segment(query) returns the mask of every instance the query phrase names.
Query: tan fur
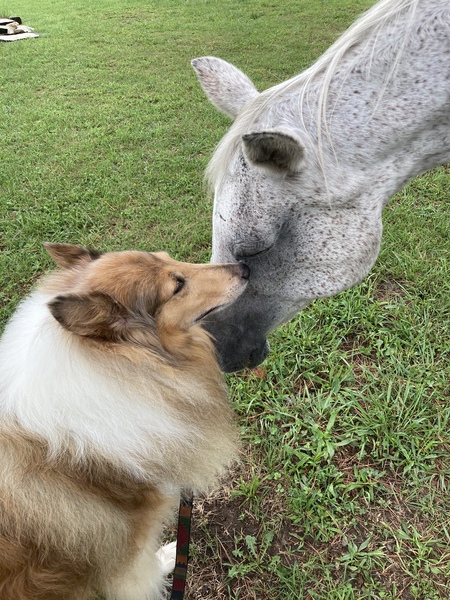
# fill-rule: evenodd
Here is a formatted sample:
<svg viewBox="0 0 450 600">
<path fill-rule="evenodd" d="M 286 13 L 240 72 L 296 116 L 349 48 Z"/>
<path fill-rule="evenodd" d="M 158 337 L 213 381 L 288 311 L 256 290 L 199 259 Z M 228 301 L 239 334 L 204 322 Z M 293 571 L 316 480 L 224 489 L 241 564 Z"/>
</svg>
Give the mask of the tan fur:
<svg viewBox="0 0 450 600">
<path fill-rule="evenodd" d="M 0 452 L 3 463 L 0 499 L 0 596 L 3 600 L 59 600 L 67 598 L 90 598 L 103 578 L 125 568 L 135 555 L 152 529 L 159 535 L 170 504 L 154 486 L 139 481 L 105 463 L 95 461 L 93 456 L 90 464 L 73 464 L 69 453 L 53 461 L 48 461 L 45 443 L 18 430 L 13 435 L 3 434 L 0 438 Z"/>
<path fill-rule="evenodd" d="M 52 298 L 48 305 L 62 343 L 70 343 L 74 356 L 86 355 L 96 371 L 125 387 L 130 396 L 159 406 L 191 433 L 185 440 L 173 440 L 162 431 L 154 438 L 148 437 L 149 451 L 135 456 L 135 465 L 90 443 L 81 448 L 72 431 L 62 432 L 57 440 L 30 431 L 10 414 L 0 415 L 3 421 L 0 431 L 0 600 L 88 600 L 101 592 L 113 600 L 131 597 L 124 583 L 133 565 L 148 551 L 154 555 L 164 522 L 171 516 L 181 490 L 206 490 L 234 454 L 235 432 L 226 391 L 210 338 L 198 321 L 206 311 L 230 302 L 243 291 L 248 274 L 240 265 L 191 265 L 174 261 L 164 253 L 121 252 L 101 255 L 76 246 L 49 244 L 47 250 L 62 268 L 46 277 L 36 291 Z M 164 443 L 164 462 L 150 450 Z M 135 600 L 156 598 L 155 592 L 149 591 Z M 109 427 L 106 418 L 97 427 Z"/>
</svg>

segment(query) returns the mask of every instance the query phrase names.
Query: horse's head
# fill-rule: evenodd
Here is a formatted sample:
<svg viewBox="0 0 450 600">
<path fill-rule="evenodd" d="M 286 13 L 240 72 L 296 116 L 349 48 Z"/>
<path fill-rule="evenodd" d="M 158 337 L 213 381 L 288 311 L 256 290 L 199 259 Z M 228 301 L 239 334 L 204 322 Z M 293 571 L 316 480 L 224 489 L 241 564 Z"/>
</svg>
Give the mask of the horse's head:
<svg viewBox="0 0 450 600">
<path fill-rule="evenodd" d="M 299 115 L 299 92 L 285 94 L 274 100 L 273 92 L 259 94 L 249 79 L 235 67 L 217 58 L 208 57 L 194 60 L 193 64 L 202 85 L 211 101 L 236 121 L 217 149 L 208 169 L 209 178 L 216 189 L 213 222 L 213 262 L 243 261 L 250 267 L 250 281 L 244 294 L 230 307 L 214 316 L 207 326 L 215 338 L 224 371 L 235 371 L 247 366 L 255 366 L 264 359 L 268 351 L 266 336 L 273 329 L 293 316 L 313 299 L 332 295 L 360 281 L 372 265 L 378 253 L 381 234 L 381 206 L 361 204 L 357 176 L 344 171 L 325 178 L 323 166 L 313 142 L 314 132 L 306 132 Z"/>
<path fill-rule="evenodd" d="M 192 61 L 201 83 L 212 104 L 236 120 L 217 148 L 206 172 L 215 192 L 213 227 L 213 258 L 215 262 L 245 261 L 250 268 L 250 282 L 239 300 L 209 323 L 210 331 L 215 335 L 223 366 L 227 371 L 255 365 L 266 355 L 266 333 L 301 310 L 312 299 L 331 296 L 359 282 L 368 273 L 378 254 L 382 231 L 381 212 L 390 197 L 415 176 L 434 166 L 449 163 L 450 24 L 443 0 L 380 1 L 359 19 L 306 71 L 260 94 L 246 75 L 223 60 L 208 57 Z"/>
</svg>

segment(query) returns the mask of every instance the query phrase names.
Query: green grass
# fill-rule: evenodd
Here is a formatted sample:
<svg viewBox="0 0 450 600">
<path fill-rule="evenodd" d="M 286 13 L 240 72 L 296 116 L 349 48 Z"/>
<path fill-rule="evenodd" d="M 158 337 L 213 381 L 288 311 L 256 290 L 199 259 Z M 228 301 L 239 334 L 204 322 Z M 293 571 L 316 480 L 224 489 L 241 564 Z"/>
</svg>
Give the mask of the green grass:
<svg viewBox="0 0 450 600">
<path fill-rule="evenodd" d="M 316 302 L 271 337 L 272 355 L 260 369 L 228 377 L 243 439 L 242 462 L 221 490 L 199 503 L 195 514 L 194 544 L 188 597 L 193 599 L 328 600 L 432 600 L 450 597 L 450 360 L 450 229 L 449 222 L 450 171 L 443 166 L 416 180 L 392 200 L 384 215 L 385 233 L 380 257 L 371 274 L 360 286 L 331 299 Z M 227 59 L 246 71 L 260 89 L 276 84 L 310 64 L 371 1 L 358 0 L 225 0 L 219 5 L 211 0 L 98 0 L 94 2 L 19 1 L 2 7 L 3 15 L 16 14 L 42 34 L 38 39 L 0 45 L 3 58 L 1 94 L 0 263 L 0 321 L 2 325 L 39 275 L 51 266 L 41 241 L 83 243 L 102 250 L 133 248 L 166 250 L 179 259 L 205 261 L 210 255 L 212 202 L 202 187 L 203 171 L 212 150 L 230 123 L 207 102 L 188 63 L 193 57 L 210 54 Z"/>
</svg>

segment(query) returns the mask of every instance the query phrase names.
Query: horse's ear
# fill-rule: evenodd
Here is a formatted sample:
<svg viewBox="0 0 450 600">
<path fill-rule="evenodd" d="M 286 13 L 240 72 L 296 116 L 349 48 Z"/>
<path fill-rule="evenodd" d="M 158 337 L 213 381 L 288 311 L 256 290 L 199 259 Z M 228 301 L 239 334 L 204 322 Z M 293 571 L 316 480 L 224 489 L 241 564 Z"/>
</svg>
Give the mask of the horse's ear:
<svg viewBox="0 0 450 600">
<path fill-rule="evenodd" d="M 257 166 L 268 168 L 282 174 L 292 174 L 300 171 L 304 163 L 305 155 L 305 149 L 299 137 L 294 133 L 289 131 L 273 129 L 250 133 L 242 136 L 245 156 L 249 162 Z"/>
<path fill-rule="evenodd" d="M 204 57 L 194 59 L 191 63 L 199 79 L 201 85 L 209 99 L 218 109 L 234 119 L 240 112 L 247 103 L 259 95 L 259 93 L 251 81 L 244 73 L 234 66 L 224 60 L 214 57 Z"/>
<path fill-rule="evenodd" d="M 58 266 L 68 269 L 73 267 L 96 259 L 100 257 L 101 253 L 82 246 L 69 244 L 51 243 L 45 242 L 43 245 L 52 258 Z"/>
</svg>

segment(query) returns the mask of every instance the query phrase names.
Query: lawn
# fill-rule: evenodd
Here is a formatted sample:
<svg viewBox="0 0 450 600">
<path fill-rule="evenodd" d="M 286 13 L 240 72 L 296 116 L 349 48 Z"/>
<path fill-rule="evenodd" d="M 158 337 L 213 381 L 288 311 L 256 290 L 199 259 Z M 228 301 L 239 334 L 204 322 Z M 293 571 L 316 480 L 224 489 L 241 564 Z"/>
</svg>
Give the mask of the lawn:
<svg viewBox="0 0 450 600">
<path fill-rule="evenodd" d="M 379 600 L 437 600 L 450 598 L 450 167 L 441 167 L 413 181 L 391 201 L 384 214 L 384 239 L 378 263 L 364 283 L 331 299 L 318 301 L 271 336 L 271 357 L 258 369 L 227 378 L 242 434 L 242 459 L 223 486 L 210 497 L 198 500 L 194 516 L 193 548 L 188 595 L 191 600 Z M 367 0 L 158 0 L 98 0 L 94 3 L 41 0 L 3 0 L 0 16 L 18 15 L 42 35 L 36 39 L 2 44 L 0 177 L 0 327 L 38 277 L 52 265 L 41 245 L 43 241 L 82 243 L 103 251 L 123 249 L 166 250 L 180 260 L 207 261 L 210 255 L 212 201 L 202 184 L 203 172 L 214 147 L 230 123 L 208 103 L 189 64 L 195 56 L 217 55 L 243 68 L 260 90 L 276 84 L 311 64 L 371 1 Z"/>
</svg>

